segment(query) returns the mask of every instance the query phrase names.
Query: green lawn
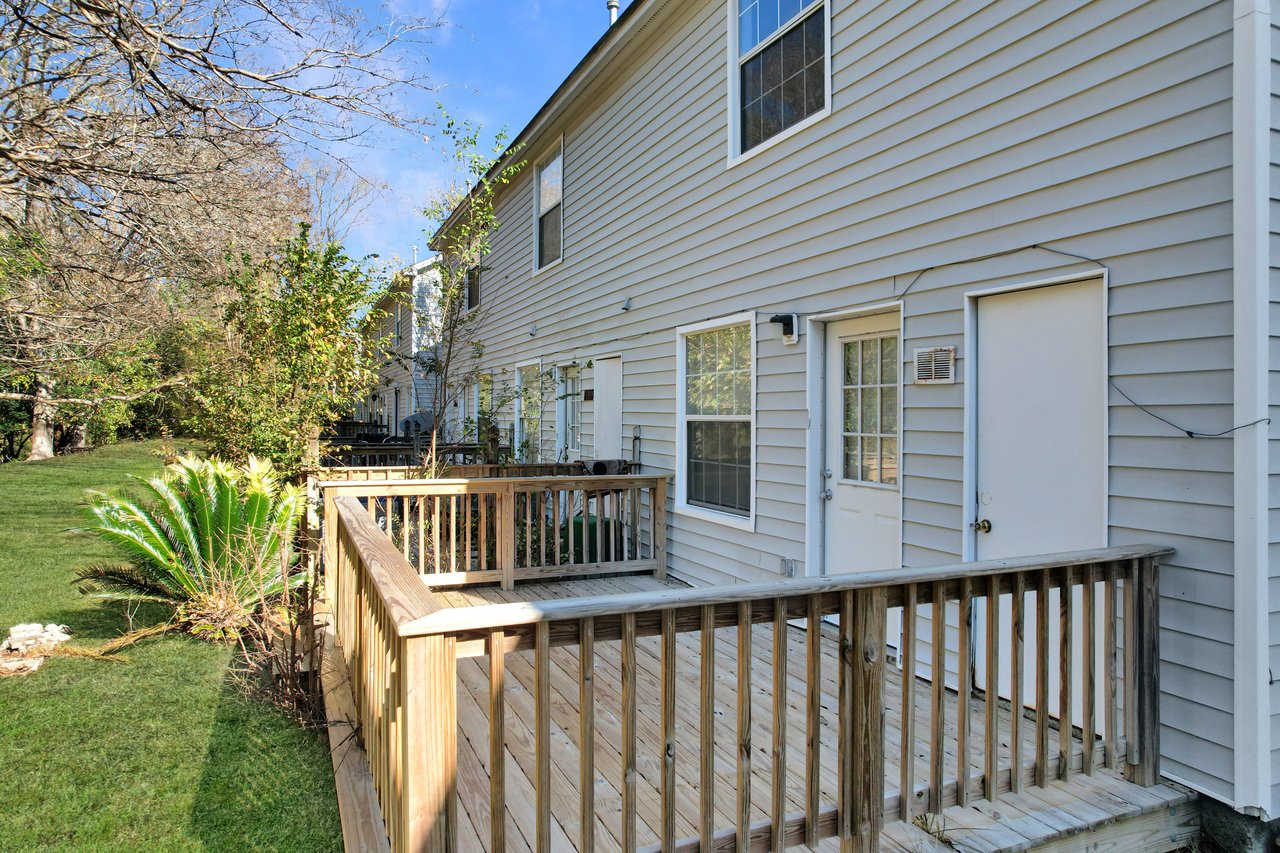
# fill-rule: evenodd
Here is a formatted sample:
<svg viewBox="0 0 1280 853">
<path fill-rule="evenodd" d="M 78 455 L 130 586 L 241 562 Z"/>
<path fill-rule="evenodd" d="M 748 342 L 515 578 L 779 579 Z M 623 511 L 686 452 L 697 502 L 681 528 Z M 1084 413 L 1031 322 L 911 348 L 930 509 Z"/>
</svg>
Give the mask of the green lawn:
<svg viewBox="0 0 1280 853">
<path fill-rule="evenodd" d="M 127 664 L 54 658 L 37 674 L 0 681 L 0 850 L 340 850 L 341 838 L 327 742 L 322 733 L 304 731 L 274 710 L 242 698 L 227 682 L 228 648 L 170 635 L 126 650 Z M 82 597 L 71 584 L 76 566 L 113 555 L 96 540 L 66 530 L 82 522 L 77 506 L 86 488 L 116 488 L 130 473 L 148 475 L 160 470 L 154 444 L 129 444 L 34 464 L 16 463 L 0 466 L 0 633 L 19 622 L 66 623 L 82 644 L 116 637 L 127 628 L 122 608 Z"/>
</svg>

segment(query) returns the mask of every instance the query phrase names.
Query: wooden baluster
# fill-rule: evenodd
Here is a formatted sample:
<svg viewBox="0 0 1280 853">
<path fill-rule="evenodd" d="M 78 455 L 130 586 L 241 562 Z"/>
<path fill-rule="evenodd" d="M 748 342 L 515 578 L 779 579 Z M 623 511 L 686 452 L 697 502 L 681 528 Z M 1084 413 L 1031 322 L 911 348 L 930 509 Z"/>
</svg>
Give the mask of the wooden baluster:
<svg viewBox="0 0 1280 853">
<path fill-rule="evenodd" d="M 604 562 L 603 541 L 604 514 L 603 507 L 603 493 L 600 491 L 595 491 L 595 545 L 594 560 L 590 561 L 598 564 Z"/>
<path fill-rule="evenodd" d="M 622 699 L 622 739 L 621 752 L 623 776 L 622 783 L 622 849 L 628 853 L 636 850 L 637 835 L 636 704 L 636 681 L 638 676 L 636 658 L 636 620 L 633 611 L 622 615 L 621 647 Z"/>
<path fill-rule="evenodd" d="M 488 525 L 488 507 L 490 495 L 482 492 L 478 497 L 478 505 L 479 516 L 477 532 L 478 543 L 477 548 L 479 556 L 479 571 L 488 571 L 488 552 L 490 541 Z"/>
<path fill-rule="evenodd" d="M 418 556 L 417 562 L 419 575 L 425 574 L 425 559 L 427 544 L 424 511 L 424 502 L 426 498 L 420 495 L 416 500 L 417 514 L 417 523 L 416 530 L 417 534 Z"/>
<path fill-rule="evenodd" d="M 1094 751 L 1096 736 L 1095 709 L 1096 703 L 1095 670 L 1096 646 L 1095 565 L 1084 565 L 1082 569 L 1082 633 L 1083 637 L 1082 660 L 1082 703 L 1083 707 L 1082 734 L 1082 773 L 1092 776 L 1094 768 Z"/>
<path fill-rule="evenodd" d="M 432 528 L 434 573 L 443 572 L 444 562 L 441 557 L 441 495 L 436 495 L 432 497 L 433 513 L 433 524 Z"/>
<path fill-rule="evenodd" d="M 737 673 L 737 725 L 738 745 L 737 768 L 737 809 L 735 850 L 739 853 L 746 853 L 750 848 L 752 757 L 752 714 L 752 647 L 751 643 L 752 611 L 751 603 L 745 601 L 738 604 Z"/>
<path fill-rule="evenodd" d="M 712 850 L 715 830 L 715 669 L 715 607 L 711 605 L 702 606 L 701 617 L 700 748 L 700 772 L 699 777 L 700 801 L 699 830 L 701 849 Z"/>
<path fill-rule="evenodd" d="M 520 492 L 519 494 L 523 497 L 525 532 L 525 560 L 524 567 L 529 568 L 533 567 L 532 548 L 533 535 L 532 522 L 532 511 L 531 506 L 532 496 L 532 492 Z"/>
<path fill-rule="evenodd" d="M 1119 694 L 1117 688 L 1118 658 L 1117 625 L 1117 573 L 1113 564 L 1107 564 L 1103 570 L 1103 610 L 1104 652 L 1103 656 L 1104 722 L 1105 753 L 1104 762 L 1106 769 L 1116 769 L 1118 761 Z"/>
<path fill-rule="evenodd" d="M 676 662 L 677 652 L 674 610 L 666 609 L 661 612 L 661 677 L 660 696 L 662 717 L 661 730 L 663 742 L 662 765 L 663 771 L 661 791 L 662 801 L 661 824 L 661 841 L 663 850 L 673 850 L 676 839 L 676 776 L 675 751 L 676 747 L 675 714 L 676 692 Z"/>
<path fill-rule="evenodd" d="M 999 631 L 1001 616 L 1001 575 L 992 575 L 988 580 L 986 607 L 986 633 L 985 727 L 984 776 L 984 797 L 993 803 L 998 800 L 997 778 L 999 763 L 999 747 L 1000 743 L 998 689 L 1000 668 L 999 651 Z"/>
<path fill-rule="evenodd" d="M 553 503 L 552 514 L 554 550 L 554 565 L 558 567 L 562 566 L 561 551 L 561 537 L 560 526 L 561 512 L 560 508 L 561 504 L 561 492 L 557 487 L 552 493 Z"/>
<path fill-rule="evenodd" d="M 772 753 L 771 850 L 777 853 L 785 849 L 786 801 L 786 776 L 787 754 L 786 734 L 788 710 L 786 701 L 788 640 L 785 600 L 777 597 L 773 603 L 773 633 L 772 738 Z"/>
<path fill-rule="evenodd" d="M 917 588 L 915 584 L 907 584 L 903 589 L 903 639 L 900 654 L 902 704 L 901 708 L 900 781 L 900 803 L 899 816 L 902 821 L 910 823 L 913 817 L 913 806 L 915 786 L 915 745 L 916 735 L 915 694 L 916 672 L 915 656 L 917 607 Z"/>
<path fill-rule="evenodd" d="M 473 555 L 472 547 L 473 543 L 472 529 L 473 511 L 473 496 L 468 493 L 461 497 L 464 508 L 464 558 L 462 562 L 463 571 L 471 571 Z"/>
<path fill-rule="evenodd" d="M 401 523 L 402 545 L 402 552 L 406 560 L 410 560 L 410 512 L 409 508 L 410 496 L 403 496 L 401 500 L 401 505 L 402 519 Z"/>
<path fill-rule="evenodd" d="M 495 498 L 497 513 L 495 524 L 497 539 L 497 557 L 498 567 L 502 572 L 502 589 L 513 590 L 515 586 L 515 577 L 517 557 L 517 546 L 516 537 L 517 531 L 516 494 L 511 484 L 506 484 Z"/>
<path fill-rule="evenodd" d="M 962 807 L 968 806 L 970 771 L 970 752 L 972 712 L 971 701 L 972 697 L 973 649 L 972 587 L 970 578 L 964 576 L 960 581 L 957 716 L 957 761 L 956 804 Z"/>
<path fill-rule="evenodd" d="M 551 826 L 550 723 L 550 653 L 549 622 L 539 621 L 535 628 L 535 747 L 536 853 L 550 853 Z"/>
<path fill-rule="evenodd" d="M 818 843 L 818 818 L 820 802 L 821 713 L 821 629 L 820 596 L 811 594 L 807 600 L 806 723 L 806 807 L 805 844 L 815 848 Z"/>
<path fill-rule="evenodd" d="M 575 525 L 574 507 L 576 500 L 577 489 L 569 489 L 568 494 L 569 504 L 567 510 L 568 525 L 567 538 L 568 562 L 571 566 L 575 564 L 575 540 L 576 536 Z"/>
<path fill-rule="evenodd" d="M 490 850 L 501 851 L 505 849 L 505 638 L 503 630 L 493 630 L 489 636 L 490 676 L 490 704 L 489 708 L 490 726 Z"/>
<path fill-rule="evenodd" d="M 1073 738 L 1073 687 L 1074 621 L 1073 566 L 1062 567 L 1059 589 L 1060 633 L 1059 707 L 1059 778 L 1066 782 L 1070 779 Z"/>
<path fill-rule="evenodd" d="M 1128 762 L 1124 774 L 1129 782 L 1150 787 L 1160 782 L 1159 755 L 1159 610 L 1157 564 L 1153 557 L 1134 561 L 1131 585 L 1126 587 L 1126 623 L 1134 621 L 1132 653 L 1126 652 L 1132 666 L 1126 670 L 1126 699 L 1130 681 L 1134 684 L 1133 716 L 1135 724 L 1131 730 Z"/>
<path fill-rule="evenodd" d="M 1013 592 L 1011 604 L 1011 629 L 1010 633 L 1011 651 L 1010 692 L 1011 701 L 1010 742 L 1011 793 L 1020 794 L 1023 787 L 1021 726 L 1025 704 L 1024 697 L 1024 659 L 1025 638 L 1024 631 L 1025 579 L 1022 571 L 1013 575 Z"/>
<path fill-rule="evenodd" d="M 945 764 L 944 741 L 945 728 L 946 670 L 945 624 L 946 612 L 945 581 L 935 581 L 932 586 L 932 606 L 931 615 L 932 627 L 931 691 L 932 697 L 930 744 L 930 781 L 929 812 L 936 814 L 941 813 Z"/>
<path fill-rule="evenodd" d="M 633 486 L 630 491 L 629 502 L 630 520 L 628 542 L 628 550 L 629 558 L 633 560 L 640 560 L 639 522 L 640 516 L 640 494 L 639 489 Z"/>
<path fill-rule="evenodd" d="M 1049 570 L 1038 570 L 1037 574 L 1036 679 L 1036 711 L 1035 742 L 1036 752 L 1035 783 L 1036 787 L 1045 787 L 1048 781 L 1049 719 L 1049 634 L 1048 630 L 1049 608 Z"/>
<path fill-rule="evenodd" d="M 458 495 L 451 495 L 449 500 L 450 532 L 450 564 L 452 572 L 458 572 L 458 531 L 457 527 L 458 505 Z"/>
<path fill-rule="evenodd" d="M 594 687 L 594 640 L 595 632 L 593 618 L 583 618 L 580 625 L 579 719 L 580 775 L 580 811 L 581 841 L 578 853 L 593 853 L 595 838 L 595 776 L 594 753 L 595 710 Z"/>
</svg>

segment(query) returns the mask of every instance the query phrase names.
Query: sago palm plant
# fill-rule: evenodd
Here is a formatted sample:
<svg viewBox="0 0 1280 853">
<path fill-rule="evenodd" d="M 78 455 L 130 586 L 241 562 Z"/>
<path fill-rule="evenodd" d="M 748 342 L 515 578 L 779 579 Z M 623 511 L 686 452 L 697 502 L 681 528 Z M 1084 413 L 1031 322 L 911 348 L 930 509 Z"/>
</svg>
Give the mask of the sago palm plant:
<svg viewBox="0 0 1280 853">
<path fill-rule="evenodd" d="M 164 476 L 141 481 L 148 500 L 140 502 L 95 491 L 88 494 L 87 509 L 92 522 L 86 530 L 119 547 L 127 562 L 94 564 L 77 571 L 81 592 L 118 600 L 158 602 L 173 609 L 177 623 L 194 633 L 228 639 L 250 624 L 255 613 L 305 581 L 305 575 L 292 571 L 295 561 L 294 534 L 305 504 L 304 492 L 295 485 L 282 485 L 269 462 L 253 459 L 238 469 L 218 461 L 186 456 L 168 467 Z"/>
</svg>

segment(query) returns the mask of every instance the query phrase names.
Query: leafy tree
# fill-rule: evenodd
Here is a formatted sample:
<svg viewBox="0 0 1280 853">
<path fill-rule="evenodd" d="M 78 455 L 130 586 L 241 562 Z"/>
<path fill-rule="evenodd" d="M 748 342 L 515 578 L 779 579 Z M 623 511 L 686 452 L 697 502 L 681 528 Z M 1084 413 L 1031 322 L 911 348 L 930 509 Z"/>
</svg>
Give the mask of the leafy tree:
<svg viewBox="0 0 1280 853">
<path fill-rule="evenodd" d="M 300 225 L 297 234 L 264 261 L 242 258 L 223 284 L 231 295 L 221 327 L 199 326 L 193 335 L 191 409 L 188 427 L 208 442 L 211 453 L 236 462 L 255 456 L 272 460 L 281 470 L 292 475 L 304 464 L 309 444 L 323 426 L 340 417 L 374 382 L 373 368 L 378 356 L 373 335 L 373 307 L 378 297 L 375 279 L 366 269 L 345 255 L 338 243 L 314 244 L 308 226 Z"/>
<path fill-rule="evenodd" d="M 487 313 L 484 300 L 477 306 L 469 303 L 469 285 L 484 286 L 484 260 L 490 250 L 492 237 L 500 226 L 495 207 L 496 197 L 524 168 L 519 146 L 508 147 L 506 131 L 498 132 L 491 152 L 481 150 L 480 129 L 472 123 L 451 118 L 441 108 L 443 133 L 460 176 L 428 200 L 423 214 L 432 225 L 431 247 L 436 251 L 427 280 L 427 310 L 419 313 L 424 348 L 414 368 L 435 390 L 431 412 L 438 431 L 446 421 L 446 414 L 460 396 L 482 381 L 481 365 L 484 349 L 479 333 Z M 476 424 L 478 439 L 483 441 L 486 426 L 492 422 L 494 412 L 511 399 L 508 391 L 491 388 Z"/>
</svg>

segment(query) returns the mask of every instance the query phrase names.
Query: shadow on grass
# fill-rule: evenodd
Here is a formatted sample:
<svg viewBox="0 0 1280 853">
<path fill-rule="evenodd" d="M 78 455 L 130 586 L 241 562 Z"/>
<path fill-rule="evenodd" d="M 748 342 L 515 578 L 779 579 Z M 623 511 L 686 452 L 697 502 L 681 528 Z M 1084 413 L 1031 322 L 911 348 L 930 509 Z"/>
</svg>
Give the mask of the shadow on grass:
<svg viewBox="0 0 1280 853">
<path fill-rule="evenodd" d="M 70 628 L 76 645 L 95 645 L 115 639 L 131 631 L 153 626 L 168 621 L 172 614 L 171 610 L 159 604 L 149 603 L 133 606 L 114 601 L 97 600 L 85 595 L 84 600 L 88 606 L 61 609 L 36 615 L 46 624 L 51 623 L 66 625 Z"/>
<path fill-rule="evenodd" d="M 278 850 L 320 851 L 341 849 L 341 833 L 327 741 L 324 732 L 305 730 L 284 715 L 262 703 L 245 697 L 229 677 L 222 690 L 191 815 L 192 833 L 211 851 Z"/>
</svg>

